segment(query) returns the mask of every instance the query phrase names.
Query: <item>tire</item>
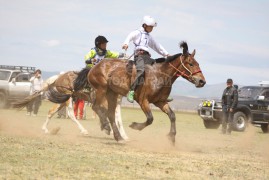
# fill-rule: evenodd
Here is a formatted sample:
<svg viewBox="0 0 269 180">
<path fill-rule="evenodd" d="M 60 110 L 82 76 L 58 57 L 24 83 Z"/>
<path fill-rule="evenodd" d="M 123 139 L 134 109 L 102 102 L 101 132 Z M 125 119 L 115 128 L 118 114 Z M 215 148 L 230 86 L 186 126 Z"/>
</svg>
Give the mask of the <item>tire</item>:
<svg viewBox="0 0 269 180">
<path fill-rule="evenodd" d="M 0 107 L 1 109 L 6 107 L 7 103 L 7 100 L 5 94 L 2 92 L 0 92 Z"/>
<path fill-rule="evenodd" d="M 220 125 L 220 123 L 216 121 L 211 121 L 203 120 L 204 125 L 206 129 L 218 129 Z"/>
<path fill-rule="evenodd" d="M 267 124 L 261 124 L 261 128 L 263 132 L 264 133 L 268 133 L 269 132 L 268 127 L 269 125 Z"/>
<path fill-rule="evenodd" d="M 246 128 L 248 123 L 247 117 L 243 112 L 239 111 L 235 113 L 233 118 L 232 127 L 234 131 L 238 131 L 242 132 L 245 131 Z"/>
</svg>

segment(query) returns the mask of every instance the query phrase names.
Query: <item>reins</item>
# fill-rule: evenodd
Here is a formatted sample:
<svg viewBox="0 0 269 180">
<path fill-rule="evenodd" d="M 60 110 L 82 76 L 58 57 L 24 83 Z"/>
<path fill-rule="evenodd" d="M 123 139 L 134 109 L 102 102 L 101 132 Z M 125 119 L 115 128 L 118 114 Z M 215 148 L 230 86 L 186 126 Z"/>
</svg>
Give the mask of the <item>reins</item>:
<svg viewBox="0 0 269 180">
<path fill-rule="evenodd" d="M 186 67 L 185 66 L 183 63 L 182 58 L 181 60 L 181 55 L 180 57 L 181 64 L 190 74 L 191 75 L 184 74 L 186 73 L 182 71 L 177 68 L 171 63 L 169 61 L 169 65 L 173 68 L 178 72 L 178 73 L 175 75 L 179 77 L 180 76 L 184 77 L 189 79 L 189 78 L 198 73 L 201 73 L 202 71 L 200 69 L 194 72 L 192 72 Z"/>
</svg>

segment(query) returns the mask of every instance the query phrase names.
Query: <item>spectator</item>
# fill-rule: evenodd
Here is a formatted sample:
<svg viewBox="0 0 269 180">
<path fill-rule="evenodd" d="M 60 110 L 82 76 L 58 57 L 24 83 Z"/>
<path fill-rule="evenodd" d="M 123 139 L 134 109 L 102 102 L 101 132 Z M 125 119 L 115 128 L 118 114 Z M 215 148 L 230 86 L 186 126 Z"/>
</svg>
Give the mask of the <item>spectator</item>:
<svg viewBox="0 0 269 180">
<path fill-rule="evenodd" d="M 30 78 L 31 85 L 30 94 L 31 95 L 35 94 L 36 93 L 42 89 L 43 84 L 43 80 L 41 74 L 41 70 L 39 69 L 37 69 L 34 74 L 34 76 Z M 41 104 L 41 95 L 40 93 L 32 102 L 27 105 L 27 114 L 25 115 L 31 115 L 36 116 L 38 112 L 39 108 Z M 32 113 L 33 111 L 33 115 Z"/>
<path fill-rule="evenodd" d="M 85 101 L 82 99 L 76 98 L 74 101 L 74 114 L 76 118 L 81 120 L 83 119 L 84 111 L 84 107 Z M 79 111 L 79 115 L 78 113 Z"/>
<path fill-rule="evenodd" d="M 237 106 L 238 100 L 238 94 L 237 90 L 233 85 L 233 80 L 231 79 L 227 79 L 227 86 L 224 90 L 222 97 L 222 110 L 223 114 L 222 125 L 222 133 L 225 134 L 231 134 L 232 128 L 232 123 L 234 112 L 235 107 Z M 227 123 L 228 125 L 228 130 L 227 127 Z"/>
</svg>

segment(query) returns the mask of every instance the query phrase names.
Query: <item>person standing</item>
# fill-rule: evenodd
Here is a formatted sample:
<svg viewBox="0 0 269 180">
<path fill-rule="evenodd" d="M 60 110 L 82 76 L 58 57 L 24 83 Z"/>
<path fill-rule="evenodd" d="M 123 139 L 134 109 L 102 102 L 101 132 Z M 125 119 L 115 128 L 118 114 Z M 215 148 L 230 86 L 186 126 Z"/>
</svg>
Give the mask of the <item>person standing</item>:
<svg viewBox="0 0 269 180">
<path fill-rule="evenodd" d="M 236 108 L 238 101 L 238 94 L 237 90 L 233 85 L 233 80 L 229 78 L 228 80 L 227 78 L 227 86 L 224 90 L 222 96 L 222 110 L 223 114 L 222 125 L 222 133 L 225 134 L 231 134 L 232 128 L 232 124 L 234 112 L 235 107 Z M 228 128 L 227 126 L 228 124 Z"/>
<path fill-rule="evenodd" d="M 85 101 L 82 99 L 76 98 L 74 102 L 74 114 L 77 119 L 82 120 L 83 118 L 84 113 L 84 109 Z M 78 112 L 79 110 L 79 114 Z"/>
<path fill-rule="evenodd" d="M 31 95 L 32 95 L 36 93 L 42 89 L 43 85 L 43 80 L 41 75 L 41 71 L 42 70 L 38 69 L 34 72 L 34 76 L 30 78 L 31 85 L 30 94 Z M 42 100 L 41 94 L 35 98 L 34 101 L 33 101 L 27 105 L 27 114 L 25 115 L 31 115 L 36 116 L 38 112 L 39 108 L 41 104 L 41 100 Z M 32 113 L 33 111 L 33 115 Z"/>
<path fill-rule="evenodd" d="M 125 40 L 122 49 L 126 50 L 128 49 L 128 45 L 131 41 L 133 42 L 135 46 L 134 53 L 134 61 L 129 59 L 128 64 L 128 68 L 126 69 L 132 69 L 133 64 L 135 64 L 137 73 L 134 81 L 130 88 L 130 90 L 128 94 L 127 95 L 127 100 L 132 103 L 134 102 L 134 91 L 136 90 L 137 86 L 141 84 L 143 82 L 143 78 L 146 64 L 152 64 L 156 61 L 150 57 L 149 48 L 151 48 L 159 54 L 165 57 L 169 56 L 168 52 L 159 44 L 156 42 L 150 34 L 153 30 L 153 28 L 157 26 L 155 19 L 150 16 L 144 16 L 142 22 L 142 26 L 141 28 L 130 33 Z"/>
</svg>

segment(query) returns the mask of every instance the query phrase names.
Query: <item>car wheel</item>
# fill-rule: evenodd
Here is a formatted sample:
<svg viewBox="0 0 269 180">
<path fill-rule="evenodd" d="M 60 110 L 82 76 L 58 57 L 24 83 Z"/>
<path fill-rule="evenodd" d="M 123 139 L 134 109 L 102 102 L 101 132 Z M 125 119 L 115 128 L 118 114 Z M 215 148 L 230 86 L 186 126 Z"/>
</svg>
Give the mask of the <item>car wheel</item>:
<svg viewBox="0 0 269 180">
<path fill-rule="evenodd" d="M 206 129 L 215 129 L 219 128 L 220 124 L 219 122 L 215 121 L 211 121 L 203 120 L 204 125 Z"/>
<path fill-rule="evenodd" d="M 6 106 L 7 102 L 5 94 L 2 92 L 0 92 L 0 108 L 4 108 Z"/>
<path fill-rule="evenodd" d="M 268 127 L 269 125 L 267 124 L 261 124 L 261 128 L 263 132 L 264 133 L 268 133 L 269 132 Z"/>
<path fill-rule="evenodd" d="M 248 122 L 247 117 L 243 112 L 238 111 L 238 112 L 235 113 L 233 118 L 232 127 L 234 131 L 241 131 L 241 132 L 245 131 Z"/>
</svg>

